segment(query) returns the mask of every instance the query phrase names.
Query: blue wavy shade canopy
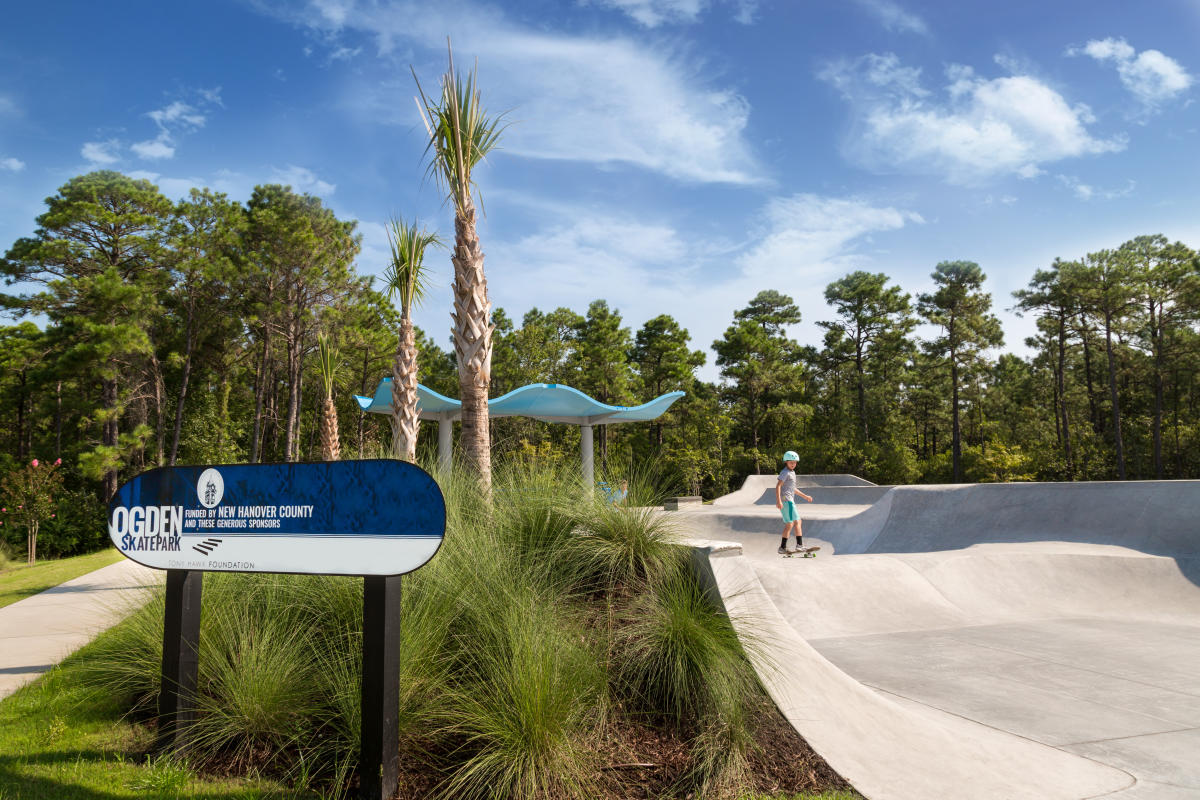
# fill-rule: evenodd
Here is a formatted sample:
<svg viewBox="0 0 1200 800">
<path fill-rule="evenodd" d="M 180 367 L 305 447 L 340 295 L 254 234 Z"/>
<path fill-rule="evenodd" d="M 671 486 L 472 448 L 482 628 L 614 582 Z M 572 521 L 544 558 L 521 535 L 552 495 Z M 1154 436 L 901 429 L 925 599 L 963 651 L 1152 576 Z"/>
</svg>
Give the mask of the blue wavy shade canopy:
<svg viewBox="0 0 1200 800">
<path fill-rule="evenodd" d="M 525 416 L 544 421 L 586 425 L 655 420 L 677 400 L 685 395 L 683 391 L 670 392 L 641 405 L 630 407 L 604 404 L 569 386 L 543 383 L 523 386 L 488 402 L 489 416 Z M 461 412 L 461 403 L 418 384 L 418 410 L 421 418 L 438 420 L 457 419 Z M 372 398 L 356 396 L 357 402 L 365 412 L 391 414 L 391 378 L 383 378 Z"/>
</svg>

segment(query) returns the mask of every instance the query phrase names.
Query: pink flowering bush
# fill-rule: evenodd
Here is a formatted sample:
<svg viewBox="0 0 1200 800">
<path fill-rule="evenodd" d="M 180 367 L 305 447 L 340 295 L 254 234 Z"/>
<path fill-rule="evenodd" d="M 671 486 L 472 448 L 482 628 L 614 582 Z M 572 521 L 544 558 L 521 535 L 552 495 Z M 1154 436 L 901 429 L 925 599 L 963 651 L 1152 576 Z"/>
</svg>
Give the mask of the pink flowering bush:
<svg viewBox="0 0 1200 800">
<path fill-rule="evenodd" d="M 61 458 L 52 465 L 43 465 L 35 457 L 27 467 L 15 469 L 0 479 L 0 492 L 11 502 L 16 501 L 16 510 L 10 513 L 5 509 L 3 523 L 24 527 L 27 536 L 28 562 L 31 566 L 36 561 L 38 532 L 42 521 L 53 518 L 55 500 L 63 490 L 63 477 L 59 471 Z"/>
</svg>

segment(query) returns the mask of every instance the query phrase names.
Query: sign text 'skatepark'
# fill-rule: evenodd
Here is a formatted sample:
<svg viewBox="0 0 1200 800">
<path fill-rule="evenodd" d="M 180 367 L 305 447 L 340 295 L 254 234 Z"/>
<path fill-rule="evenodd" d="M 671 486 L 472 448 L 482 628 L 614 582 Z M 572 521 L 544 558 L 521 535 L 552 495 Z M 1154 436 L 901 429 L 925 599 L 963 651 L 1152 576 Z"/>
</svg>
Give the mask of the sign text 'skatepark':
<svg viewBox="0 0 1200 800">
<path fill-rule="evenodd" d="M 108 524 L 111 541 L 124 555 L 147 566 L 162 569 L 309 573 L 355 575 L 394 575 L 412 571 L 430 559 L 441 544 L 446 508 L 439 487 L 425 471 L 405 462 L 385 459 L 307 464 L 265 464 L 161 468 L 144 473 L 122 486 L 109 505 Z"/>
</svg>

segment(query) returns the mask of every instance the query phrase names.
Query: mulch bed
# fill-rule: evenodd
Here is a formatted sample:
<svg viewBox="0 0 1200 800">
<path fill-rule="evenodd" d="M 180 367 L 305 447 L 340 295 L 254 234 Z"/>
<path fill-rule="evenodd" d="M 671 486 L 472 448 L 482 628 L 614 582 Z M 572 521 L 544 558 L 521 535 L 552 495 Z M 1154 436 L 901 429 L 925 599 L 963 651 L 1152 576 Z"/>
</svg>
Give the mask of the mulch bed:
<svg viewBox="0 0 1200 800">
<path fill-rule="evenodd" d="M 648 724 L 624 718 L 610 721 L 603 741 L 598 743 L 602 765 L 596 778 L 599 792 L 595 800 L 627 800 L 669 798 L 681 800 L 703 800 L 678 788 L 691 766 L 688 742 L 667 726 Z M 769 795 L 778 794 L 818 793 L 833 790 L 852 790 L 851 786 L 826 763 L 791 726 L 766 698 L 754 713 L 758 748 L 750 754 L 748 774 L 738 792 L 751 791 Z M 416 750 L 402 751 L 399 800 L 425 800 L 432 796 L 442 777 L 430 753 Z"/>
<path fill-rule="evenodd" d="M 607 725 L 604 739 L 597 743 L 601 765 L 596 781 L 599 792 L 595 800 L 636 800 L 640 799 L 705 800 L 679 788 L 691 765 L 688 742 L 668 726 L 619 716 Z M 738 792 L 753 791 L 766 795 L 812 793 L 853 788 L 820 757 L 783 717 L 770 701 L 764 697 L 755 712 L 756 749 L 749 754 L 747 776 Z M 444 779 L 445 755 L 419 748 L 416 743 L 403 742 L 401 756 L 400 787 L 395 800 L 428 800 Z M 250 764 L 271 773 L 267 753 L 243 753 L 236 757 L 210 759 L 201 767 L 204 774 L 228 776 L 243 775 Z M 349 797 L 357 796 L 357 776 L 351 779 Z M 154 719 L 141 720 L 149 734 L 154 730 Z"/>
</svg>

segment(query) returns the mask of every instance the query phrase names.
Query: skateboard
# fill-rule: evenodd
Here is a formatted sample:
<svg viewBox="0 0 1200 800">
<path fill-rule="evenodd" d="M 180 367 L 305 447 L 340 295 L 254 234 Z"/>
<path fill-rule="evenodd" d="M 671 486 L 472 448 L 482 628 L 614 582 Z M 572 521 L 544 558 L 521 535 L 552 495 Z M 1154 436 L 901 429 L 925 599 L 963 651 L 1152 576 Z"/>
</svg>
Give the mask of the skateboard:
<svg viewBox="0 0 1200 800">
<path fill-rule="evenodd" d="M 790 551 L 782 556 L 785 558 L 791 558 L 795 557 L 808 558 L 816 557 L 816 551 L 820 550 L 820 546 L 812 546 Z"/>
</svg>

